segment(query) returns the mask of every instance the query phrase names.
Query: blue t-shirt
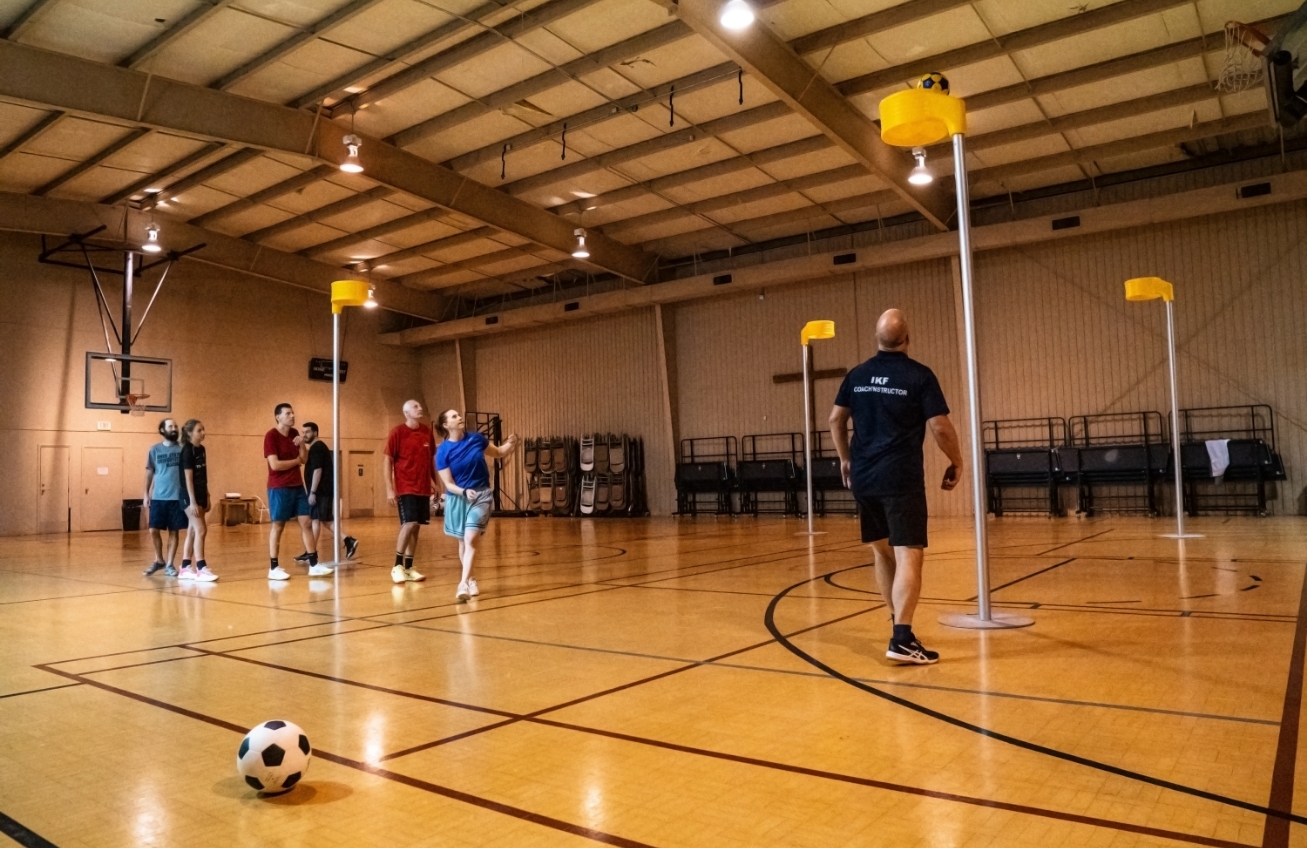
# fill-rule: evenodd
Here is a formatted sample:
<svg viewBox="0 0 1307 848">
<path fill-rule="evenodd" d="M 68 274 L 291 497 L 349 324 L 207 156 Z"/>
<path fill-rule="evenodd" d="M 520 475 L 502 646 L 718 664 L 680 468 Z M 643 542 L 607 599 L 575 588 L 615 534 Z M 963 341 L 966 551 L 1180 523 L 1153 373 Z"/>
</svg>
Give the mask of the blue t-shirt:
<svg viewBox="0 0 1307 848">
<path fill-rule="evenodd" d="M 446 468 L 450 470 L 456 484 L 461 488 L 479 490 L 489 487 L 489 474 L 484 454 L 489 442 L 483 434 L 469 431 L 462 439 L 455 441 L 447 439 L 438 446 L 435 459 L 435 466 L 438 472 Z"/>
<path fill-rule="evenodd" d="M 146 468 L 154 473 L 152 499 L 160 501 L 177 501 L 181 499 L 180 479 L 181 445 L 177 443 L 157 443 L 151 447 L 147 457 Z"/>
</svg>

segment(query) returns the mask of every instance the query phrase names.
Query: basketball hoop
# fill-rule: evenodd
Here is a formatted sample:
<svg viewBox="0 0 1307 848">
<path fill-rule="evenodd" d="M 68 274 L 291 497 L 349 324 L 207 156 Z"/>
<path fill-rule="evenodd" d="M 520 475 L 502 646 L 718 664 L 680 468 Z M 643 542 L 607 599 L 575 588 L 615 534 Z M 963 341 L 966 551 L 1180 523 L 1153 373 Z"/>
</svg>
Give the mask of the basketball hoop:
<svg viewBox="0 0 1307 848">
<path fill-rule="evenodd" d="M 1216 86 L 1218 92 L 1227 94 L 1245 91 L 1262 84 L 1265 74 L 1265 64 L 1262 58 L 1270 39 L 1257 28 L 1237 21 L 1228 21 L 1224 27 L 1225 41 L 1224 62 Z"/>
<path fill-rule="evenodd" d="M 129 407 L 131 416 L 142 417 L 146 414 L 146 402 L 151 395 L 146 394 L 126 394 L 125 400 Z"/>
</svg>

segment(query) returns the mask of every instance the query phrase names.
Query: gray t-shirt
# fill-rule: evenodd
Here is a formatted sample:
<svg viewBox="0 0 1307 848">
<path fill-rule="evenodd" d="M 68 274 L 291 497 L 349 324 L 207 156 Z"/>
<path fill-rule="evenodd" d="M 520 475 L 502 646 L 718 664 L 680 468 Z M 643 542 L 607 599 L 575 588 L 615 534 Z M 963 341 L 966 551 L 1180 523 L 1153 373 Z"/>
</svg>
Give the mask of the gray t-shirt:
<svg viewBox="0 0 1307 848">
<path fill-rule="evenodd" d="M 181 444 L 160 442 L 152 446 L 147 457 L 146 469 L 153 471 L 154 477 L 152 498 L 159 501 L 176 501 L 181 499 L 179 471 L 181 456 Z"/>
</svg>

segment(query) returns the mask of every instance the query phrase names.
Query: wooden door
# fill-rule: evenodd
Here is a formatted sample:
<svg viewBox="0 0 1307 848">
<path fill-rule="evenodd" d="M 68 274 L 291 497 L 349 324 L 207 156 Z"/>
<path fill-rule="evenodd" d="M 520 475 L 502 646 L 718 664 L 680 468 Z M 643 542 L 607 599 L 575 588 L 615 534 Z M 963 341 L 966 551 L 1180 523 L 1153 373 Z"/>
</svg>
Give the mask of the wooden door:
<svg viewBox="0 0 1307 848">
<path fill-rule="evenodd" d="M 40 446 L 40 476 L 37 509 L 37 532 L 42 534 L 55 533 L 66 533 L 70 531 L 69 464 L 69 446 Z"/>
<path fill-rule="evenodd" d="M 348 460 L 342 470 L 342 475 L 345 479 L 345 493 L 349 517 L 370 517 L 374 515 L 375 507 L 375 452 L 367 451 L 348 451 Z"/>
<path fill-rule="evenodd" d="M 122 463 L 123 459 L 122 448 L 112 447 L 87 447 L 82 449 L 81 464 L 80 529 L 86 531 L 123 529 L 121 511 L 123 495 Z"/>
</svg>

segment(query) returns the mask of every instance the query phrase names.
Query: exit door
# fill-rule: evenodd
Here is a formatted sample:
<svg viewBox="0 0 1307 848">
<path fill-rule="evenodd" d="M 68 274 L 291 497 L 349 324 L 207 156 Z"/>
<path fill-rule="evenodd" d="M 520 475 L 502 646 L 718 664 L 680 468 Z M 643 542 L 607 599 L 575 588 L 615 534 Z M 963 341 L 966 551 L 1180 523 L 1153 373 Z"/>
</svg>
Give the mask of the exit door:
<svg viewBox="0 0 1307 848">
<path fill-rule="evenodd" d="M 80 529 L 86 531 L 121 529 L 121 512 L 123 493 L 122 468 L 122 448 L 87 447 L 82 449 L 81 466 Z"/>
<path fill-rule="evenodd" d="M 345 493 L 348 513 L 348 517 L 370 517 L 374 515 L 375 453 L 370 451 L 349 451 L 345 472 Z"/>
<path fill-rule="evenodd" d="M 70 532 L 69 463 L 69 448 L 65 446 L 40 446 L 40 477 L 37 508 L 37 532 L 42 534 Z"/>
</svg>

